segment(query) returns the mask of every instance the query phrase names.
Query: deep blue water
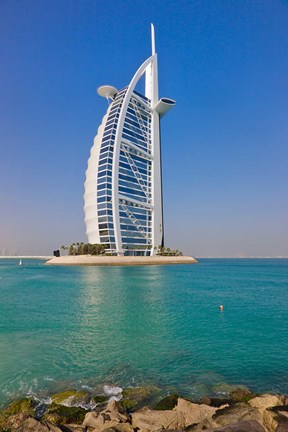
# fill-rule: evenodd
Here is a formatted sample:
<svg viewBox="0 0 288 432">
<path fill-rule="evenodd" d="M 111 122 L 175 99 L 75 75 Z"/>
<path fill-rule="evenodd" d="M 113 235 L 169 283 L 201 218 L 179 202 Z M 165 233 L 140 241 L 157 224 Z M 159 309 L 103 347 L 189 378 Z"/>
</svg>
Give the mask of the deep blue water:
<svg viewBox="0 0 288 432">
<path fill-rule="evenodd" d="M 69 387 L 95 386 L 99 383 L 111 383 L 122 386 L 153 383 L 169 391 L 176 391 L 193 398 L 217 392 L 221 383 L 245 385 L 257 392 L 270 391 L 288 393 L 288 259 L 204 259 L 193 265 L 129 267 L 50 267 L 37 260 L 23 260 L 23 265 L 18 267 L 18 260 L 6 260 L 0 259 L 0 405 L 16 397 L 32 393 L 40 395 Z M 219 311 L 219 304 L 224 304 L 224 313 Z"/>
</svg>

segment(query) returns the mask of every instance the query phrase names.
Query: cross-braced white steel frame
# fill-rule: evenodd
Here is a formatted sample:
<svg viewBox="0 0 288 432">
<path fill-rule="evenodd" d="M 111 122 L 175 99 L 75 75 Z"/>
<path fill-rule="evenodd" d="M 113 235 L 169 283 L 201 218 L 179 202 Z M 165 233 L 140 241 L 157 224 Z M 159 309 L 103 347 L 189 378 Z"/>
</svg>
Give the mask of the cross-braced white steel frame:
<svg viewBox="0 0 288 432">
<path fill-rule="evenodd" d="M 168 110 L 174 106 L 175 101 L 167 98 L 158 99 L 158 78 L 157 55 L 155 51 L 155 43 L 154 28 L 151 24 L 152 54 L 139 68 L 128 86 L 118 92 L 114 87 L 106 86 L 99 88 L 99 94 L 106 96 L 111 102 L 99 128 L 91 152 L 86 173 L 84 204 L 86 231 L 89 243 L 102 243 L 107 245 L 107 250 L 120 255 L 126 254 L 153 255 L 159 245 L 163 245 L 163 220 L 162 197 L 161 164 L 160 132 L 159 125 L 160 119 Z M 145 74 L 145 96 L 135 90 L 138 81 Z"/>
</svg>

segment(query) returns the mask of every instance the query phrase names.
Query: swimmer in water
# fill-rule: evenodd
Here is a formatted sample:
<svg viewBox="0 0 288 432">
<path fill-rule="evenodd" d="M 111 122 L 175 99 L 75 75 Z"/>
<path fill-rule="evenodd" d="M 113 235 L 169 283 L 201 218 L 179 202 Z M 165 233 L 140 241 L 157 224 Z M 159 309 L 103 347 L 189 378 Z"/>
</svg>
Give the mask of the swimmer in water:
<svg viewBox="0 0 288 432">
<path fill-rule="evenodd" d="M 221 312 L 224 311 L 224 306 L 222 305 L 220 305 L 219 308 Z"/>
</svg>

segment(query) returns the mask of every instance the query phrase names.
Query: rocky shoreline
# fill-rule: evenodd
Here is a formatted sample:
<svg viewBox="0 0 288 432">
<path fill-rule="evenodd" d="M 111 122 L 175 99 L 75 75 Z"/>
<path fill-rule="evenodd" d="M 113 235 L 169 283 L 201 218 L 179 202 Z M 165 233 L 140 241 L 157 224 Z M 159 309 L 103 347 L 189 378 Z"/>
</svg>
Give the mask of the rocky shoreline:
<svg viewBox="0 0 288 432">
<path fill-rule="evenodd" d="M 197 402 L 185 399 L 178 395 L 170 394 L 157 401 L 157 388 L 152 386 L 123 389 L 114 387 L 114 396 L 109 396 L 108 392 L 94 396 L 84 391 L 69 390 L 52 395 L 44 402 L 36 398 L 27 398 L 15 401 L 0 411 L 0 432 L 136 432 L 162 432 L 166 431 L 193 432 L 288 432 L 288 396 L 282 395 L 265 394 L 257 395 L 243 387 L 235 389 L 226 398 L 212 398 L 206 397 Z"/>
</svg>

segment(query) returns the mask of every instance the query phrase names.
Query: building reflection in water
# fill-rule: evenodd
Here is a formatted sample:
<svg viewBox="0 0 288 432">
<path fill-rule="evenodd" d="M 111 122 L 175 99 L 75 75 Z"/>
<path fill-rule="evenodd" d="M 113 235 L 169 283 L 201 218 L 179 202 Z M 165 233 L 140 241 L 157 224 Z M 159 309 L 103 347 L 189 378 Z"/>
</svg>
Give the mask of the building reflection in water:
<svg viewBox="0 0 288 432">
<path fill-rule="evenodd" d="M 163 279 L 163 267 L 79 267 L 78 276 L 79 293 L 75 310 L 75 316 L 70 318 L 73 322 L 71 335 L 64 343 L 74 371 L 78 370 L 79 375 L 90 377 L 93 372 L 95 378 L 105 375 L 119 364 L 123 364 L 123 374 L 129 374 L 127 369 L 150 370 L 156 369 L 163 352 L 167 349 L 167 342 L 169 338 L 169 310 L 165 309 L 165 276 Z"/>
</svg>

